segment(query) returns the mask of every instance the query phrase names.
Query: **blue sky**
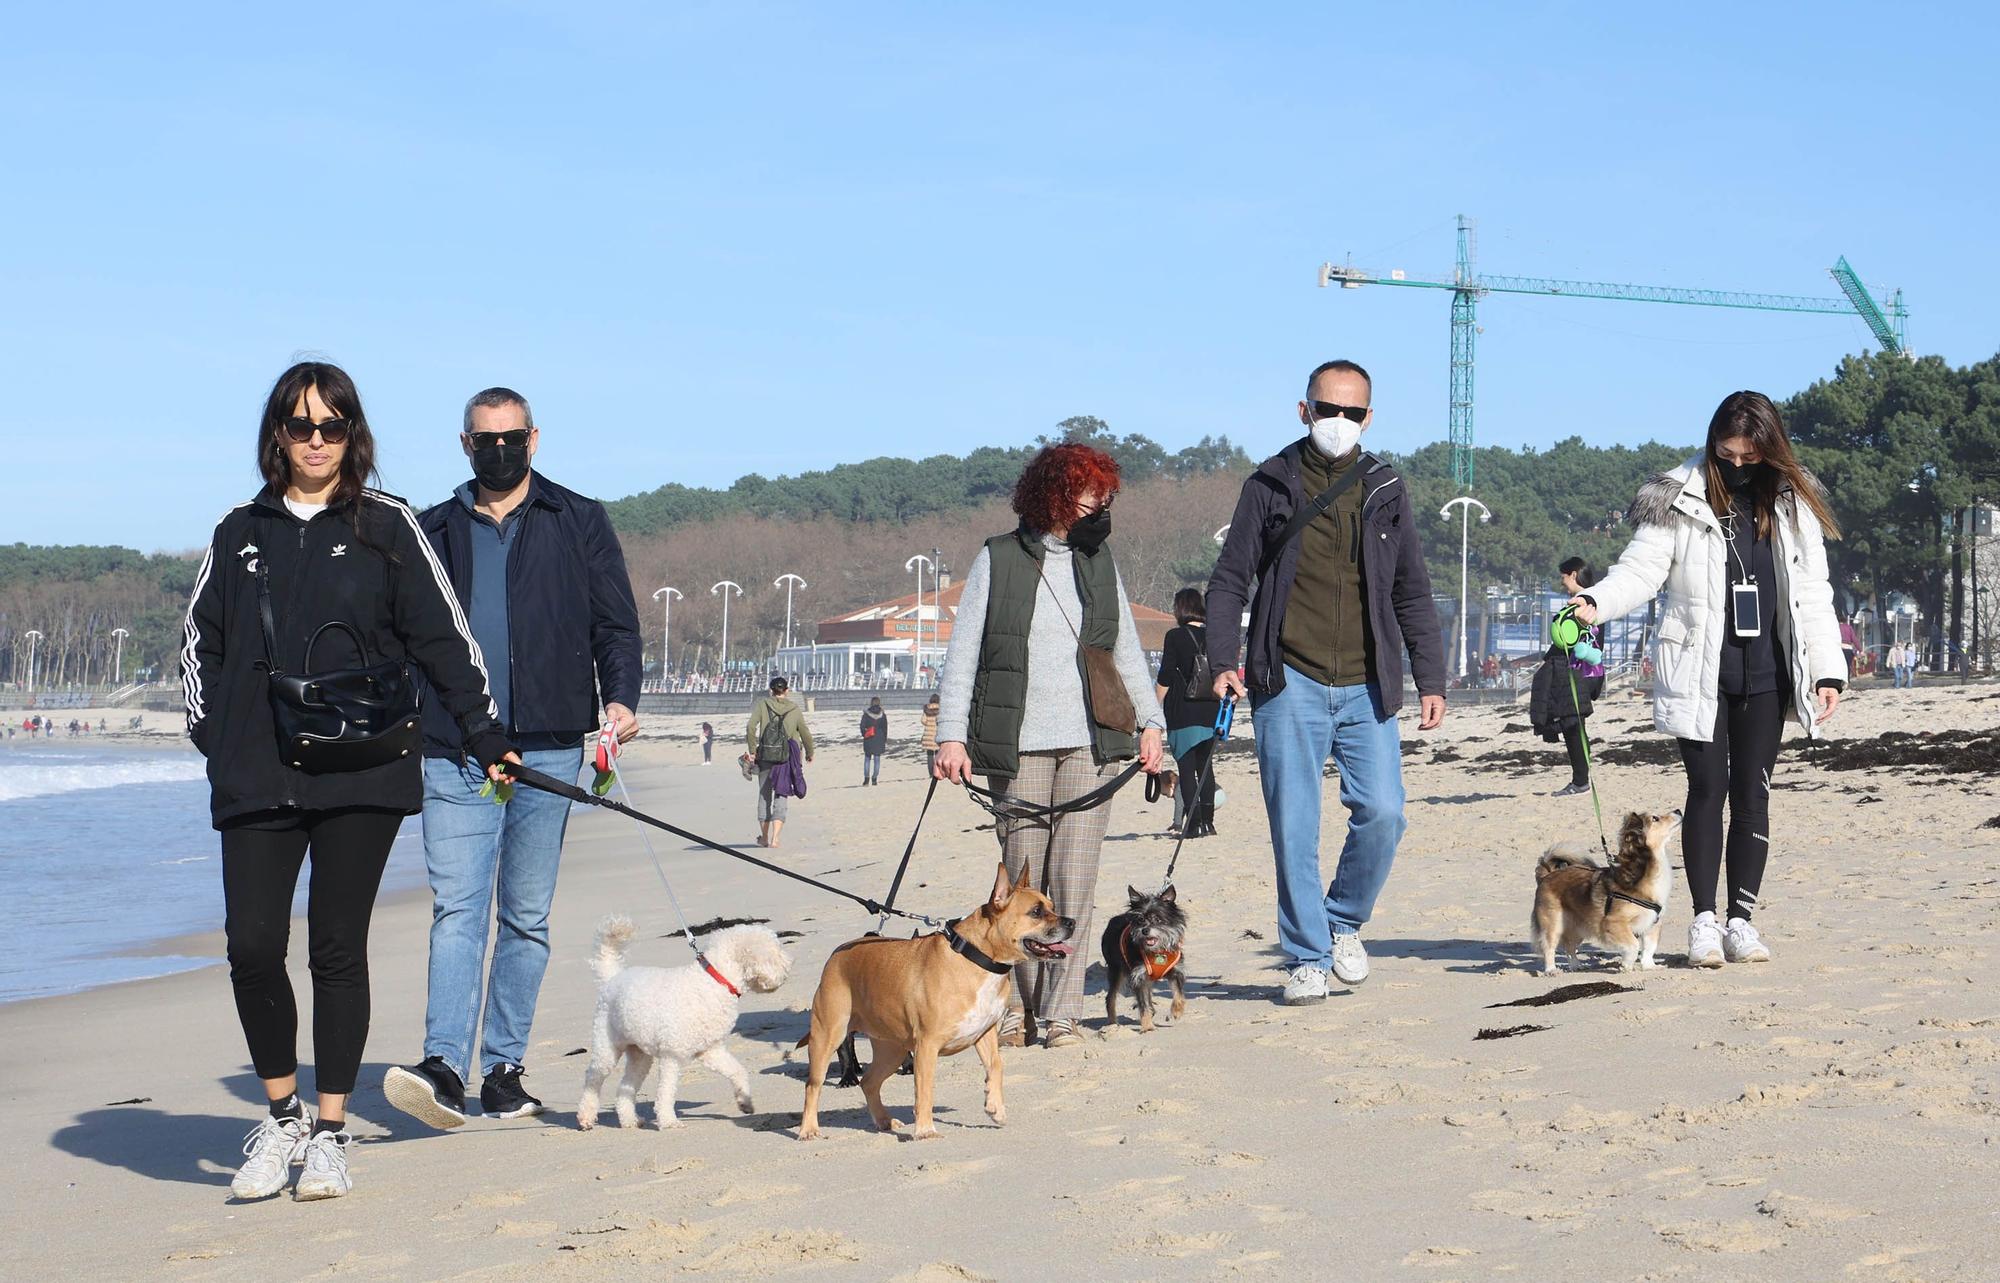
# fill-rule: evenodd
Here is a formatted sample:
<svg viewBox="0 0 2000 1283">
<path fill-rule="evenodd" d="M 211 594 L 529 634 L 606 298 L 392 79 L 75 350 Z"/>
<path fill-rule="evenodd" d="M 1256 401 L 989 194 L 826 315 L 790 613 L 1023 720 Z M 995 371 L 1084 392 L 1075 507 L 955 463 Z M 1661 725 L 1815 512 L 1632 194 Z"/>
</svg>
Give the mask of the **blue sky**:
<svg viewBox="0 0 2000 1283">
<path fill-rule="evenodd" d="M 1320 261 L 1448 273 L 1455 213 L 1477 218 L 1479 265 L 1492 272 L 1833 296 L 1825 268 L 1844 253 L 1870 283 L 1906 289 L 1913 347 L 1962 364 L 1996 350 L 1983 273 L 1996 194 L 1986 60 L 2000 22 L 1981 6 L 1716 6 L 1314 6 L 620 5 L 518 3 L 498 5 L 37 6 L 11 16 L 0 52 L 0 477 L 0 540 L 189 548 L 253 485 L 252 438 L 263 392 L 296 353 L 324 353 L 360 381 L 390 490 L 432 500 L 465 475 L 454 437 L 464 398 L 496 382 L 529 394 L 544 428 L 543 469 L 595 495 L 1023 441 L 1076 413 L 1177 446 L 1220 432 L 1261 453 L 1287 441 L 1303 371 L 1332 354 L 1358 358 L 1377 375 L 1375 447 L 1406 450 L 1446 434 L 1448 300 L 1442 292 L 1314 289 Z M 1482 305 L 1477 426 L 1482 444 L 1692 439 L 1728 390 L 1794 391 L 1869 342 L 1860 320 L 1499 296 Z"/>
</svg>

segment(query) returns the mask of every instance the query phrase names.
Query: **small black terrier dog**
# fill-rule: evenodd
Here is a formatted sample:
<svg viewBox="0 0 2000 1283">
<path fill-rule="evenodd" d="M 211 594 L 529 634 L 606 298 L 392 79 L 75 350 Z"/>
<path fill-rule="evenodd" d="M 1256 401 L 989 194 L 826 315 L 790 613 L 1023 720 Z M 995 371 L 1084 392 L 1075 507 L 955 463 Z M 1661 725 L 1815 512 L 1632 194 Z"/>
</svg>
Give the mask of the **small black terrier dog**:
<svg viewBox="0 0 2000 1283">
<path fill-rule="evenodd" d="M 1101 942 L 1107 977 L 1106 1006 L 1109 1023 L 1116 1025 L 1118 994 L 1129 986 L 1140 1011 L 1140 1033 L 1153 1031 L 1153 987 L 1161 979 L 1169 980 L 1173 995 L 1171 1014 L 1176 1020 L 1184 1013 L 1186 1002 L 1182 949 L 1187 923 L 1186 912 L 1178 905 L 1175 888 L 1171 884 L 1157 894 L 1143 893 L 1128 885 L 1128 909 L 1110 919 Z"/>
</svg>

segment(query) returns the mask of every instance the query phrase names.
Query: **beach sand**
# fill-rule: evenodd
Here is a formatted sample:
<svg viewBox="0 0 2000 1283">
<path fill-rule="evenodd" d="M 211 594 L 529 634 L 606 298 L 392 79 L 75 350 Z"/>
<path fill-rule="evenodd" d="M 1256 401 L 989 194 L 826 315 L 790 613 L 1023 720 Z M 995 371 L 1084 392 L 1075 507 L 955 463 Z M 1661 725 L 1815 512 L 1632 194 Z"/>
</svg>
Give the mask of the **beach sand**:
<svg viewBox="0 0 2000 1283">
<path fill-rule="evenodd" d="M 1535 977 L 1524 942 L 1535 858 L 1553 838 L 1594 832 L 1589 796 L 1551 800 L 1561 751 L 1517 730 L 1526 710 L 1457 710 L 1435 735 L 1405 727 L 1410 829 L 1367 939 L 1375 974 L 1364 986 L 1307 1009 L 1277 1006 L 1270 854 L 1251 756 L 1224 755 L 1219 837 L 1188 844 L 1176 881 L 1193 920 L 1187 1017 L 1144 1037 L 1127 1021 L 1104 1033 L 1096 969 L 1084 1046 L 1006 1053 L 1007 1126 L 983 1117 L 976 1057 L 952 1057 L 939 1070 L 940 1139 L 920 1143 L 868 1131 L 858 1091 L 828 1089 L 820 1143 L 794 1141 L 804 1065 L 789 1056 L 828 950 L 873 925 L 856 906 L 656 834 L 691 916 L 757 916 L 800 934 L 792 983 L 746 1001 L 732 1046 L 750 1069 L 759 1113 L 739 1118 L 723 1081 L 696 1069 L 682 1081 L 684 1130 L 600 1128 L 581 1134 L 573 1120 L 594 993 L 585 958 L 596 920 L 615 909 L 642 923 L 633 961 L 679 965 L 688 955 L 629 820 L 593 811 L 572 822 L 528 1078 L 550 1116 L 433 1134 L 385 1106 L 382 1070 L 420 1055 L 428 905 L 420 894 L 383 901 L 374 920 L 374 1033 L 353 1111 L 355 1194 L 333 1203 L 230 1203 L 226 1185 L 261 1106 L 221 968 L 0 1007 L 9 1278 L 570 1280 L 687 1275 L 912 1280 L 1249 1277 L 1923 1280 L 1991 1278 L 2000 1241 L 2000 1015 L 1991 952 L 2000 899 L 1993 742 L 1892 737 L 2000 726 L 2000 690 L 1989 685 L 1906 692 L 1868 690 L 1840 710 L 1837 746 L 1816 762 L 1790 740 L 1776 776 L 1774 854 L 1759 921 L 1776 955 L 1771 964 L 1698 972 L 1678 966 L 1690 912 L 1678 877 L 1663 936 L 1665 970 Z M 879 896 L 924 794 L 914 737 L 894 749 L 879 789 L 861 790 L 853 730 L 846 714 L 821 718 L 829 733 L 780 854 L 791 867 Z M 639 804 L 722 840 L 750 841 L 752 797 L 726 739 L 702 769 L 688 717 L 659 727 L 627 757 Z M 989 887 L 998 850 L 969 801 L 940 793 L 902 897 L 911 909 L 958 915 Z M 1682 803 L 1680 768 L 1637 699 L 1610 698 L 1597 719 L 1607 817 Z M 1100 918 L 1163 873 L 1168 809 L 1131 788 L 1115 801 L 1099 890 Z M 1496 1006 L 1597 979 L 1630 989 L 1558 1005 Z M 888 1086 L 890 1107 L 908 1118 L 910 1079 Z M 295 931 L 295 983 L 307 1008 L 301 928 Z M 219 956 L 213 934 L 171 946 Z M 1481 1029 L 1547 1027 L 1481 1041 Z"/>
</svg>

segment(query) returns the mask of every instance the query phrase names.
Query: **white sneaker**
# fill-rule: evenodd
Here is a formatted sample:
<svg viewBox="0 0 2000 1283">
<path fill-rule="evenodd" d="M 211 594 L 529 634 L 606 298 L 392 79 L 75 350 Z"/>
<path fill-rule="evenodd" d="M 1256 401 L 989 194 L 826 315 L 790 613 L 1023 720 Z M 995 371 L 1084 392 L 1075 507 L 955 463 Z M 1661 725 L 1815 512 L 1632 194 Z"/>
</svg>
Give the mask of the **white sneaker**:
<svg viewBox="0 0 2000 1283">
<path fill-rule="evenodd" d="M 1722 951 L 1729 963 L 1768 962 L 1771 957 L 1770 950 L 1761 940 L 1755 928 L 1749 920 L 1738 918 L 1730 918 L 1722 935 Z"/>
<path fill-rule="evenodd" d="M 1720 967 L 1724 962 L 1723 935 L 1712 910 L 1696 915 L 1689 928 L 1688 964 L 1694 967 L 1709 968 Z"/>
<path fill-rule="evenodd" d="M 1358 985 L 1366 981 L 1369 975 L 1369 964 L 1368 957 L 1358 934 L 1347 934 L 1335 933 L 1332 938 L 1332 972 L 1341 982 L 1350 986 Z"/>
<path fill-rule="evenodd" d="M 294 1119 L 277 1119 L 267 1115 L 245 1138 L 242 1149 L 247 1158 L 232 1181 L 231 1192 L 236 1198 L 248 1200 L 265 1198 L 280 1192 L 289 1181 L 291 1166 L 300 1160 L 311 1126 L 310 1114 Z"/>
<path fill-rule="evenodd" d="M 344 1132 L 319 1132 L 310 1136 L 304 1147 L 304 1168 L 299 1177 L 294 1192 L 295 1200 L 308 1201 L 344 1196 L 352 1187 L 345 1151 L 351 1140 L 350 1134 Z"/>
<path fill-rule="evenodd" d="M 1284 987 L 1282 1000 L 1287 1005 L 1299 1005 L 1322 1001 L 1327 997 L 1326 972 L 1320 967 L 1310 964 L 1300 964 L 1290 970 Z"/>
</svg>

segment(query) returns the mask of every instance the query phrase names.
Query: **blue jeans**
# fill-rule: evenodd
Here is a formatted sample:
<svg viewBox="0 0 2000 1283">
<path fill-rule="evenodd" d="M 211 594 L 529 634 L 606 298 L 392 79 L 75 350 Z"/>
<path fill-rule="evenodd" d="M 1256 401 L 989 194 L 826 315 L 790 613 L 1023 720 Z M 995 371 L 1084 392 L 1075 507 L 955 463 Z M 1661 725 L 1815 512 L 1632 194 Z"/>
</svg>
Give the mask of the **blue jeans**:
<svg viewBox="0 0 2000 1283">
<path fill-rule="evenodd" d="M 878 782 L 883 754 L 876 753 L 864 753 L 864 783 L 873 782 Z"/>
<path fill-rule="evenodd" d="M 1405 824 L 1399 729 L 1394 716 L 1384 714 L 1373 683 L 1339 687 L 1324 686 L 1287 665 L 1283 691 L 1254 700 L 1254 741 L 1274 847 L 1281 946 L 1292 965 L 1330 966 L 1332 933 L 1353 934 L 1367 921 L 1388 876 Z M 1350 813 L 1346 835 L 1333 883 L 1321 894 L 1320 875 L 1321 791 L 1323 765 L 1330 755 L 1339 771 L 1341 801 Z"/>
<path fill-rule="evenodd" d="M 486 777 L 472 763 L 462 767 L 450 759 L 427 758 L 424 764 L 425 795 L 422 824 L 429 881 L 434 896 L 424 1057 L 441 1056 L 467 1083 L 477 1081 L 471 1072 L 474 1040 L 480 1032 L 482 978 L 486 985 L 480 1077 L 501 1063 L 522 1064 L 549 952 L 548 922 L 569 808 L 569 801 L 523 785 L 504 807 L 478 795 Z M 525 765 L 558 779 L 575 781 L 583 761 L 580 748 L 523 752 Z M 497 893 L 498 927 L 488 974 L 486 949 Z"/>
</svg>

